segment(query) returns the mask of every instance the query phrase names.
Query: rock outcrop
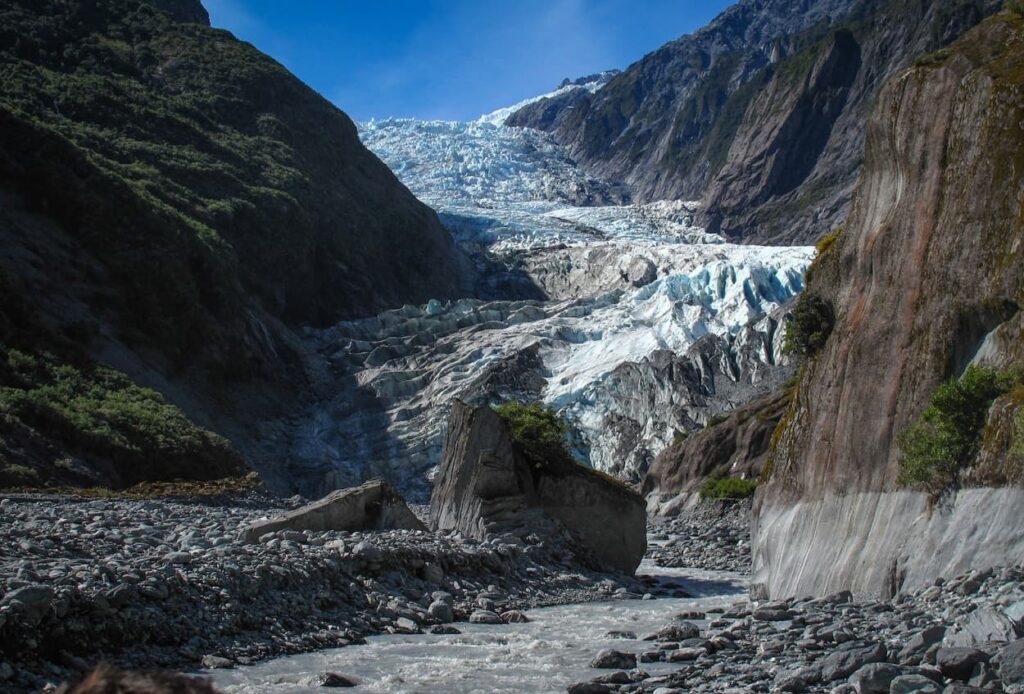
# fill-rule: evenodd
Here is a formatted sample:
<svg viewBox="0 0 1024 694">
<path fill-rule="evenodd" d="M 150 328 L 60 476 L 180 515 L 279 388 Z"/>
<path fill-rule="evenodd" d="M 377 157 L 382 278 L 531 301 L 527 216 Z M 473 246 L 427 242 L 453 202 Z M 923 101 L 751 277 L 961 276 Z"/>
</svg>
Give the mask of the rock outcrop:
<svg viewBox="0 0 1024 694">
<path fill-rule="evenodd" d="M 482 539 L 491 534 L 548 534 L 563 528 L 568 529 L 599 562 L 617 570 L 632 573 L 639 564 L 646 550 L 646 515 L 643 501 L 640 496 L 619 482 L 569 460 L 552 460 L 532 465 L 515 446 L 505 421 L 489 407 L 474 408 L 456 401 L 452 408 L 443 460 L 431 501 L 430 524 L 434 530 L 457 530 L 467 537 Z"/>
<path fill-rule="evenodd" d="M 896 439 L 920 415 L 934 389 L 947 378 L 960 376 L 971 362 L 1002 369 L 1024 361 L 1024 254 L 1024 16 L 1008 11 L 986 21 L 945 50 L 923 59 L 885 86 L 868 126 L 865 170 L 850 217 L 839 240 L 812 267 L 808 289 L 835 307 L 836 326 L 821 352 L 808 361 L 772 452 L 772 478 L 755 506 L 754 571 L 759 592 L 780 596 L 848 589 L 889 593 L 918 587 L 938 577 L 974 568 L 1019 562 L 1024 550 L 1019 521 L 1024 515 L 1024 490 L 1005 486 L 1019 480 L 1006 429 L 1010 411 L 1020 412 L 1020 397 L 1000 398 L 991 410 L 980 457 L 961 479 L 962 488 L 931 504 L 926 494 L 897 487 L 901 455 Z"/>
<path fill-rule="evenodd" d="M 790 404 L 792 395 L 791 389 L 784 389 L 732 411 L 725 417 L 671 445 L 659 454 L 644 479 L 643 492 L 648 498 L 649 508 L 665 512 L 684 506 L 695 500 L 700 486 L 705 479 L 715 474 L 758 479 L 767 460 L 773 434 Z"/>
<path fill-rule="evenodd" d="M 996 0 L 905 2 L 901 0 L 834 0 L 810 2 L 783 0 L 745 0 L 734 5 L 703 29 L 663 46 L 623 71 L 592 95 L 583 93 L 535 102 L 509 117 L 507 124 L 550 131 L 590 173 L 606 181 L 627 183 L 638 201 L 665 199 L 705 199 L 702 221 L 711 230 L 748 242 L 810 242 L 832 230 L 846 215 L 862 161 L 864 121 L 882 83 L 921 54 L 945 45 L 1002 4 Z"/>
<path fill-rule="evenodd" d="M 286 530 L 319 532 L 333 530 L 357 531 L 402 529 L 426 530 L 424 524 L 414 515 L 400 495 L 386 481 L 372 480 L 357 487 L 335 491 L 322 499 L 276 517 L 251 524 L 243 531 L 243 541 L 251 542 L 268 533 Z"/>
</svg>

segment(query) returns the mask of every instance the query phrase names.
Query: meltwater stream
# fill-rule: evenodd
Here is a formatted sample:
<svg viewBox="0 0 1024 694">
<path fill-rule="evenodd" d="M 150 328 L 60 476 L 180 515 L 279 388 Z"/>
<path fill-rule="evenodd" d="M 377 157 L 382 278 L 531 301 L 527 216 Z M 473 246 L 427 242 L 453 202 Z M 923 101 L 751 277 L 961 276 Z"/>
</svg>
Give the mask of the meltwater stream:
<svg viewBox="0 0 1024 694">
<path fill-rule="evenodd" d="M 564 692 L 568 685 L 608 672 L 587 667 L 596 652 L 609 647 L 628 652 L 640 652 L 651 644 L 637 640 L 671 622 L 674 615 L 684 610 L 704 611 L 745 599 L 747 576 L 735 573 L 656 567 L 645 562 L 638 572 L 678 583 L 694 597 L 600 602 L 529 610 L 530 623 L 501 625 L 458 624 L 461 635 L 394 635 L 370 637 L 366 644 L 274 659 L 252 666 L 214 673 L 215 684 L 230 694 L 324 691 L 312 681 L 319 673 L 336 672 L 359 680 L 356 691 L 404 694 L 446 692 L 463 694 L 478 693 Z M 677 669 L 677 665 L 651 662 L 643 667 L 650 674 Z M 637 639 L 608 638 L 609 631 L 635 632 Z"/>
</svg>

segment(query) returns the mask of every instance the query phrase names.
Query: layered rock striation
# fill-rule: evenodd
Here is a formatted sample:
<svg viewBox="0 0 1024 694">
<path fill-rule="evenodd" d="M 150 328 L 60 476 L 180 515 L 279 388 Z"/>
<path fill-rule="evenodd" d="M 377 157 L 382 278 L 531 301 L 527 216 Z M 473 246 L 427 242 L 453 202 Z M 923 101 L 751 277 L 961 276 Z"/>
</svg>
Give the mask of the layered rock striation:
<svg viewBox="0 0 1024 694">
<path fill-rule="evenodd" d="M 646 550 L 646 514 L 642 498 L 621 483 L 567 459 L 553 458 L 532 463 L 516 446 L 503 419 L 489 407 L 474 408 L 457 401 L 453 406 L 446 439 L 444 457 L 431 499 L 430 524 L 434 530 L 457 530 L 468 538 L 483 539 L 491 535 L 553 535 L 566 528 L 600 563 L 631 574 L 638 566 Z"/>
<path fill-rule="evenodd" d="M 958 487 L 937 500 L 896 484 L 902 455 L 897 436 L 918 418 L 936 387 L 974 362 L 1001 370 L 1024 360 L 1022 333 L 1024 210 L 1024 17 L 1009 10 L 990 19 L 945 50 L 922 59 L 885 86 L 868 126 L 864 173 L 851 214 L 838 241 L 813 265 L 808 290 L 834 306 L 836 326 L 820 353 L 808 360 L 771 454 L 771 479 L 755 507 L 754 566 L 756 587 L 773 596 L 826 592 L 841 588 L 888 593 L 919 587 L 939 576 L 1019 561 L 1024 552 L 1018 524 L 1024 515 L 1024 491 L 1014 485 L 1019 458 L 1011 449 L 1010 411 L 1019 411 L 1020 399 L 1013 393 L 998 400 L 989 412 L 980 454 L 958 479 Z"/>
</svg>

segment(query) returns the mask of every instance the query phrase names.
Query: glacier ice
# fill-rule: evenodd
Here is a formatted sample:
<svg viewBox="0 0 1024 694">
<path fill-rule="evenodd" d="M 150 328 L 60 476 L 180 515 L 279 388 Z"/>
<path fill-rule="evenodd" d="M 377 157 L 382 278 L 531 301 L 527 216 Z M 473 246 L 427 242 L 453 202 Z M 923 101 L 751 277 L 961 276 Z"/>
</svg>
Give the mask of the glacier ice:
<svg viewBox="0 0 1024 694">
<path fill-rule="evenodd" d="M 510 398 L 542 400 L 563 412 L 576 427 L 575 449 L 597 466 L 627 477 L 635 475 L 678 429 L 698 426 L 717 410 L 739 403 L 753 384 L 773 382 L 772 370 L 782 362 L 779 309 L 803 289 L 803 274 L 813 257 L 814 248 L 739 246 L 694 226 L 697 203 L 671 200 L 644 204 L 604 204 L 622 199 L 616 187 L 587 176 L 545 133 L 502 126 L 509 109 L 466 122 L 389 119 L 358 124 L 361 138 L 417 196 L 433 206 L 459 243 L 518 266 L 545 299 L 475 298 L 410 306 L 309 333 L 336 376 L 335 396 L 316 405 L 296 428 L 292 445 L 294 464 L 319 481 L 311 491 L 320 492 L 375 476 L 386 476 L 415 496 L 427 493 L 429 472 L 439 461 L 448 407 L 454 398 L 480 403 Z"/>
</svg>

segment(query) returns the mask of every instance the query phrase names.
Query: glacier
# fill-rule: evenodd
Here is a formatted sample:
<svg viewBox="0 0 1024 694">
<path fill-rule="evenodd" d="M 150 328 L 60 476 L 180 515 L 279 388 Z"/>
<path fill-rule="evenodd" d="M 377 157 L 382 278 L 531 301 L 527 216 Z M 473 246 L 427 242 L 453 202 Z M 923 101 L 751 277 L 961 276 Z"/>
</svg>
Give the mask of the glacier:
<svg viewBox="0 0 1024 694">
<path fill-rule="evenodd" d="M 814 248 L 737 246 L 694 225 L 698 203 L 674 200 L 632 205 L 620 186 L 588 177 L 546 133 L 502 125 L 515 106 L 466 122 L 390 119 L 358 123 L 359 135 L 413 193 L 436 209 L 461 248 L 487 273 L 502 268 L 518 273 L 531 291 L 512 291 L 502 284 L 462 300 L 403 307 L 366 319 L 347 321 L 306 335 L 329 366 L 334 393 L 299 420 L 291 442 L 292 473 L 312 481 L 305 491 L 316 494 L 378 476 L 389 478 L 415 499 L 428 495 L 431 471 L 439 462 L 448 410 L 454 398 L 476 403 L 509 399 L 540 400 L 559 410 L 573 426 L 573 449 L 582 460 L 626 479 L 638 479 L 657 452 L 680 433 L 700 428 L 714 415 L 738 405 L 782 382 L 792 372 L 780 347 L 783 307 L 803 289 L 803 276 L 814 255 Z M 589 89 L 593 83 L 563 85 L 560 89 Z"/>
</svg>

